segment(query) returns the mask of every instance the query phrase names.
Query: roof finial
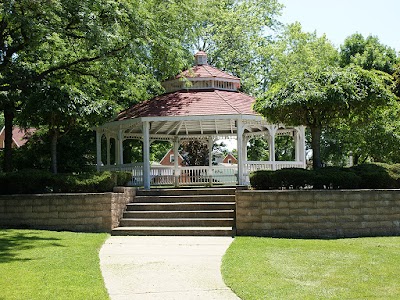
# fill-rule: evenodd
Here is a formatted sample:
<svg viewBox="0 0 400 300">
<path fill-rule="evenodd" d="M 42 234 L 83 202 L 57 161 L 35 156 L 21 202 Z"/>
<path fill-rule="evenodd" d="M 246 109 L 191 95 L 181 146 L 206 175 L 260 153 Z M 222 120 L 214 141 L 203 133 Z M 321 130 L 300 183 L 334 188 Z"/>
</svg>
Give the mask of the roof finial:
<svg viewBox="0 0 400 300">
<path fill-rule="evenodd" d="M 194 55 L 195 57 L 195 64 L 198 65 L 205 65 L 209 64 L 207 62 L 207 54 L 203 51 L 199 51 Z"/>
</svg>

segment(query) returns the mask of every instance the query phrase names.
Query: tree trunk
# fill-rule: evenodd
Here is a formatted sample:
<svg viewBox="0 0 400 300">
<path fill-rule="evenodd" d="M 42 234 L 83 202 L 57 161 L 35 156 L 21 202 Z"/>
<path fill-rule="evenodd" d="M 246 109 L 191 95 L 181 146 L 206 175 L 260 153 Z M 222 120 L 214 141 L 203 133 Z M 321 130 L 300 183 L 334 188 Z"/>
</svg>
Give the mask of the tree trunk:
<svg viewBox="0 0 400 300">
<path fill-rule="evenodd" d="M 59 133 L 58 129 L 54 129 L 52 130 L 51 141 L 51 171 L 53 174 L 57 174 L 57 146 Z"/>
<path fill-rule="evenodd" d="M 13 171 L 12 156 L 12 134 L 13 126 L 14 112 L 14 108 L 11 106 L 7 105 L 4 109 L 5 132 L 4 150 L 3 171 L 5 172 L 9 172 Z"/>
<path fill-rule="evenodd" d="M 321 130 L 322 132 L 321 127 L 311 127 L 311 142 L 313 154 L 313 169 L 318 169 L 322 167 L 321 160 L 320 148 Z"/>
</svg>

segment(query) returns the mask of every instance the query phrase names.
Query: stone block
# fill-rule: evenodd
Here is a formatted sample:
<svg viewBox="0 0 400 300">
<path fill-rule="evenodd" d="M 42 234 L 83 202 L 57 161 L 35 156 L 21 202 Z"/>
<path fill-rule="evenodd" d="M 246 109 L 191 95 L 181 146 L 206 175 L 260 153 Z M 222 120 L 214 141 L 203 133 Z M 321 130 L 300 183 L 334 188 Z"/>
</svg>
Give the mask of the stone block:
<svg viewBox="0 0 400 300">
<path fill-rule="evenodd" d="M 361 207 L 360 210 L 360 214 L 363 215 L 373 215 L 377 213 L 377 208 L 375 207 Z"/>
<path fill-rule="evenodd" d="M 335 208 L 336 206 L 335 202 L 331 200 L 320 200 L 316 202 L 316 208 Z"/>
<path fill-rule="evenodd" d="M 365 222 L 361 222 L 361 224 L 360 228 L 377 228 L 381 227 L 380 222 L 378 221 L 367 221 L 369 222 L 363 221 Z"/>
<path fill-rule="evenodd" d="M 327 223 L 336 223 L 336 216 L 334 215 L 318 215 L 320 216 L 316 216 L 318 217 L 318 221 L 320 224 Z"/>
<path fill-rule="evenodd" d="M 377 214 L 380 215 L 378 214 L 385 215 L 390 215 L 394 213 L 392 207 L 377 207 Z"/>
<path fill-rule="evenodd" d="M 319 220 L 317 215 L 309 215 L 307 216 L 298 216 L 298 221 L 301 223 L 319 223 Z"/>
<path fill-rule="evenodd" d="M 281 216 L 286 216 L 290 215 L 290 211 L 289 208 L 285 208 L 279 209 L 280 208 L 276 209 L 270 209 L 271 215 L 272 216 L 276 215 Z"/>
<path fill-rule="evenodd" d="M 343 214 L 345 215 L 340 215 L 336 216 L 336 222 L 340 223 L 353 222 L 359 222 L 363 221 L 363 216 L 359 215 L 353 215 L 347 214 L 349 215 Z"/>
<path fill-rule="evenodd" d="M 36 205 L 32 206 L 32 212 L 49 212 L 50 210 L 49 205 Z"/>
<path fill-rule="evenodd" d="M 297 207 L 300 208 L 306 208 L 310 209 L 311 208 L 315 208 L 316 206 L 316 201 L 298 201 L 297 203 Z"/>
<path fill-rule="evenodd" d="M 309 209 L 308 211 L 308 215 L 311 216 L 329 215 L 329 211 L 330 211 L 329 209 L 325 209 L 321 208 L 320 209 L 316 208 L 317 209 Z"/>
<path fill-rule="evenodd" d="M 346 215 L 361 215 L 361 209 L 359 208 L 344 208 L 343 212 L 345 216 Z"/>
<path fill-rule="evenodd" d="M 387 221 L 378 221 L 380 227 L 389 228 L 393 227 L 394 225 L 393 221 L 385 220 Z"/>
<path fill-rule="evenodd" d="M 32 212 L 32 205 L 28 205 L 30 206 L 7 206 L 6 208 L 6 212 L 11 213 L 27 213 Z"/>
<path fill-rule="evenodd" d="M 285 201 L 279 201 L 278 204 L 278 208 L 289 208 L 289 202 Z"/>
<path fill-rule="evenodd" d="M 95 211 L 93 212 L 95 217 L 111 217 L 111 211 L 103 210 L 101 211 Z"/>
<path fill-rule="evenodd" d="M 349 207 L 352 208 L 361 208 L 362 204 L 361 206 L 361 200 L 350 200 L 349 203 Z"/>
<path fill-rule="evenodd" d="M 278 208 L 279 206 L 279 202 L 275 201 L 264 201 L 261 203 L 261 207 L 262 209 L 269 208 Z"/>
<path fill-rule="evenodd" d="M 259 222 L 261 221 L 261 217 L 259 216 L 238 216 L 236 221 L 239 222 L 248 223 Z"/>
<path fill-rule="evenodd" d="M 372 230 L 369 228 L 355 228 L 353 229 L 343 229 L 343 237 L 350 238 L 362 237 L 366 237 L 371 236 L 372 232 L 371 234 Z"/>
</svg>

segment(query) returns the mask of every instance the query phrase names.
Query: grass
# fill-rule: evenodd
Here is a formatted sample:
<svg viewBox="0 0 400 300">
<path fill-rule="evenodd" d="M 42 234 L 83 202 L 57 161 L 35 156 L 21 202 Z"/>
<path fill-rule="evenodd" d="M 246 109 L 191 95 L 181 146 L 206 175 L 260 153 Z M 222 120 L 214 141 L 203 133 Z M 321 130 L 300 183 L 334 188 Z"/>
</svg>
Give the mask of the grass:
<svg viewBox="0 0 400 300">
<path fill-rule="evenodd" d="M 237 237 L 224 256 L 222 266 L 222 273 L 226 284 L 240 297 L 245 300 L 256 299 L 381 299 L 399 299 L 400 291 L 400 237 L 365 238 L 351 239 L 326 240 L 275 239 L 269 238 Z"/>
<path fill-rule="evenodd" d="M 0 230 L 0 299 L 4 300 L 15 299 L 96 299 L 109 299 L 100 270 L 98 253 L 108 234 L 79 233 L 30 230 Z"/>
</svg>

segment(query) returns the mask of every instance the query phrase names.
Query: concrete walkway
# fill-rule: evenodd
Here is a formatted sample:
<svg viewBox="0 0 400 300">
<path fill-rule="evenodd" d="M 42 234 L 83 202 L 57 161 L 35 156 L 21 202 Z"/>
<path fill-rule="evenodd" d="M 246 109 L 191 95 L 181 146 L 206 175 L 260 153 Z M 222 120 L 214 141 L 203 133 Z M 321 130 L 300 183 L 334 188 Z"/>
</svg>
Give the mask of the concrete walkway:
<svg viewBox="0 0 400 300">
<path fill-rule="evenodd" d="M 233 240 L 229 237 L 151 237 L 130 236 L 126 237 L 112 236 L 105 243 L 100 251 L 100 263 L 102 272 L 111 300 L 150 299 L 176 299 L 180 300 L 201 299 L 209 299 L 228 300 L 239 299 L 223 282 L 220 271 L 222 256 Z"/>
</svg>

